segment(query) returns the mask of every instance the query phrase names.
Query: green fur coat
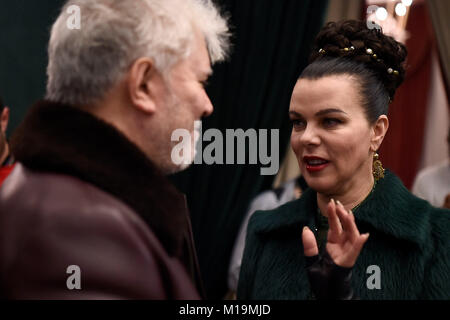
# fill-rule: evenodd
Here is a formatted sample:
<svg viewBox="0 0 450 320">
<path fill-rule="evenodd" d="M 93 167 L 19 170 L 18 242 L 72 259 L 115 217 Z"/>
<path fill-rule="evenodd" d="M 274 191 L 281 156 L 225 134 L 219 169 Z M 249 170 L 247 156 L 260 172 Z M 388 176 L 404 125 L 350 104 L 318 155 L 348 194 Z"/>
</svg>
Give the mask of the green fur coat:
<svg viewBox="0 0 450 320">
<path fill-rule="evenodd" d="M 416 197 L 410 193 L 393 173 L 387 171 L 385 178 L 379 180 L 374 190 L 354 212 L 357 226 L 361 233 L 370 232 L 370 237 L 362 250 L 354 267 L 352 282 L 356 296 L 363 299 L 450 299 L 450 210 L 434 208 L 427 202 Z M 306 272 L 301 236 L 303 227 L 308 225 L 311 230 L 315 230 L 315 214 L 317 210 L 316 193 L 309 188 L 300 199 L 293 201 L 273 210 L 255 212 L 249 223 L 238 288 L 238 299 L 308 299 L 310 295 L 310 287 Z"/>
</svg>

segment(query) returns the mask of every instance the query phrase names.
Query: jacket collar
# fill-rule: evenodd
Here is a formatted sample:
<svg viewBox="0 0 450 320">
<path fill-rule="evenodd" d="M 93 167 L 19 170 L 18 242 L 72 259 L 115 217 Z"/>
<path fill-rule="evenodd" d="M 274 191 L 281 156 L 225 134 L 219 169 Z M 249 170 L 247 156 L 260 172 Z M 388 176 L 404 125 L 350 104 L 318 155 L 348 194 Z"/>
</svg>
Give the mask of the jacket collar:
<svg viewBox="0 0 450 320">
<path fill-rule="evenodd" d="M 401 239 L 413 242 L 421 246 L 425 245 L 427 233 L 430 229 L 429 216 L 430 205 L 425 201 L 414 196 L 406 189 L 400 180 L 390 171 L 386 170 L 385 178 L 379 180 L 374 190 L 354 212 L 355 218 L 358 225 L 364 224 L 369 226 L 368 230 L 374 230 Z M 267 219 L 260 223 L 256 227 L 256 232 L 263 235 L 275 232 L 301 232 L 303 226 L 307 225 L 314 226 L 315 213 L 317 212 L 317 201 L 316 192 L 311 189 L 307 189 L 304 193 L 301 198 L 279 208 L 275 214 L 266 215 Z"/>
<path fill-rule="evenodd" d="M 179 256 L 182 250 L 183 238 L 187 229 L 187 211 L 185 198 L 135 145 L 124 135 L 114 127 L 86 112 L 74 107 L 41 100 L 31 108 L 24 121 L 14 133 L 11 143 L 12 151 L 16 159 L 32 170 L 68 174 L 88 182 L 111 194 L 130 206 L 152 229 L 170 255 Z"/>
</svg>

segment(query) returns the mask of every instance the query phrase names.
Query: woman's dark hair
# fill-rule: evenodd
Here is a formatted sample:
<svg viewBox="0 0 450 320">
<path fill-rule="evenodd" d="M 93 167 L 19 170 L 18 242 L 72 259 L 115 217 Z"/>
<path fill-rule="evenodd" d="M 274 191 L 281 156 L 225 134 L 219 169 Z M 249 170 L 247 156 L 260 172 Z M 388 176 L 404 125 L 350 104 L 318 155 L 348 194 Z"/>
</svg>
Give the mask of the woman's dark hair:
<svg viewBox="0 0 450 320">
<path fill-rule="evenodd" d="M 404 64 L 407 54 L 406 47 L 391 37 L 383 34 L 380 29 L 368 29 L 365 22 L 352 20 L 337 22 L 330 22 L 325 25 L 316 37 L 314 46 L 310 58 L 310 63 L 304 70 L 299 78 L 316 79 L 326 76 L 344 74 L 356 77 L 360 86 L 361 102 L 365 109 L 367 118 L 370 123 L 374 123 L 380 115 L 387 114 L 389 102 L 393 100 L 397 88 L 403 82 L 405 74 Z"/>
<path fill-rule="evenodd" d="M 0 96 L 0 113 L 3 111 L 4 107 L 3 102 Z"/>
</svg>

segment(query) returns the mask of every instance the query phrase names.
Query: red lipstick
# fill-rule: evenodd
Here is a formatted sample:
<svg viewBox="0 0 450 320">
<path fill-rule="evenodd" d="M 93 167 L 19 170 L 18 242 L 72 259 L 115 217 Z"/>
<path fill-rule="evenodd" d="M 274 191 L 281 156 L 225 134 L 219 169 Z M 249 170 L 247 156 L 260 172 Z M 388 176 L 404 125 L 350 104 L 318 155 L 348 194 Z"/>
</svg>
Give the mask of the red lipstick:
<svg viewBox="0 0 450 320">
<path fill-rule="evenodd" d="M 313 156 L 306 156 L 302 158 L 304 162 L 309 173 L 310 172 L 318 172 L 322 170 L 327 166 L 328 166 L 329 162 L 328 160 L 319 157 Z"/>
</svg>

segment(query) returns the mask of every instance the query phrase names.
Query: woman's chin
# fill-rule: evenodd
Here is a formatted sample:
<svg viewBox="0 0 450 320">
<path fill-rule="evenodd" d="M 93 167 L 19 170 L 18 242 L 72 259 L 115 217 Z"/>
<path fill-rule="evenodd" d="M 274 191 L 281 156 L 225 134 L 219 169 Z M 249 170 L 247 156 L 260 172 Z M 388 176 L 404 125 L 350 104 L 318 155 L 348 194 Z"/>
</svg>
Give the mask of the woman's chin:
<svg viewBox="0 0 450 320">
<path fill-rule="evenodd" d="M 305 179 L 309 187 L 319 193 L 328 194 L 330 193 L 334 186 L 335 185 L 328 180 L 329 179 L 311 177 L 305 176 Z"/>
</svg>

